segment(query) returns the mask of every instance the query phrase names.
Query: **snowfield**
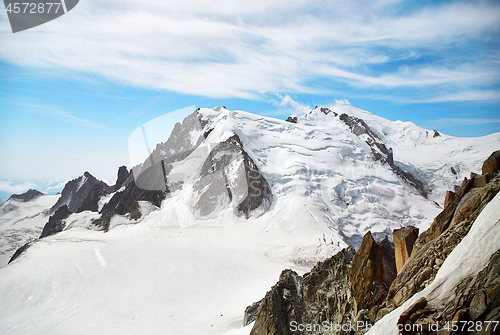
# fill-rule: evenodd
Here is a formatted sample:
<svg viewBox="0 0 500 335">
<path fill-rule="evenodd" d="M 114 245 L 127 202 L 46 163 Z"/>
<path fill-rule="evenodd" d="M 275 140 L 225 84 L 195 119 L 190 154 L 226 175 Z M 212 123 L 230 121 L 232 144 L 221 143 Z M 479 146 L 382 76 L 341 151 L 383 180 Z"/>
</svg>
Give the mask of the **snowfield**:
<svg viewBox="0 0 500 335">
<path fill-rule="evenodd" d="M 48 211 L 59 199 L 60 195 L 55 195 L 51 196 L 45 195 L 28 202 L 24 202 L 11 199 L 7 200 L 0 208 L 0 267 L 5 266 L 17 249 L 26 243 L 39 237 L 45 224 L 48 220 L 49 216 Z"/>
<path fill-rule="evenodd" d="M 207 138 L 185 159 L 172 164 L 169 180 L 177 185 L 158 208 L 146 202 L 139 202 L 142 216 L 137 222 L 121 215 L 113 217 L 108 233 L 89 229 L 91 220 L 100 215 L 88 211 L 68 216 L 65 231 L 38 241 L 23 255 L 7 266 L 0 269 L 0 334 L 7 334 L 223 334 L 240 335 L 249 333 L 252 326 L 243 327 L 243 313 L 247 306 L 261 299 L 277 281 L 282 270 L 290 268 L 301 274 L 308 272 L 315 263 L 333 255 L 350 244 L 357 247 L 368 229 L 379 239 L 392 234 L 392 230 L 409 224 L 425 230 L 440 211 L 445 191 L 459 184 L 470 171 L 480 172 L 482 163 L 500 144 L 500 133 L 480 138 L 433 137 L 433 132 L 410 123 L 392 122 L 350 106 L 336 104 L 331 110 L 361 117 L 393 151 L 396 165 L 413 173 L 431 187 L 430 199 L 426 199 L 392 172 L 387 166 L 373 160 L 371 149 L 363 137 L 354 135 L 345 124 L 332 114 L 325 115 L 318 109 L 298 119 L 297 124 L 239 111 L 229 111 L 221 107 L 198 110 L 212 128 Z M 268 212 L 255 210 L 249 218 L 236 215 L 233 198 L 228 204 L 221 200 L 214 211 L 203 217 L 195 207 L 200 195 L 194 192 L 201 168 L 214 146 L 235 134 L 239 136 L 246 152 L 256 164 L 271 187 L 274 201 Z M 43 206 L 28 203 L 17 212 L 0 213 L 2 239 L 7 237 L 6 223 L 40 231 L 48 217 L 38 213 L 54 204 L 58 198 L 40 197 L 48 202 Z M 201 133 L 200 129 L 191 129 L 189 142 L 193 144 Z M 231 171 L 239 171 L 241 159 L 232 161 Z M 238 183 L 237 175 L 228 175 L 231 188 Z M 111 198 L 109 194 L 98 203 L 101 209 Z"/>
<path fill-rule="evenodd" d="M 2 311 L 0 322 L 0 334 L 68 334 L 139 334 L 234 334 L 242 330 L 243 312 L 246 306 L 262 298 L 266 292 L 277 280 L 284 267 L 291 267 L 303 273 L 309 270 L 316 255 L 312 254 L 310 259 L 300 250 L 291 247 L 299 239 L 311 242 L 305 249 L 315 251 L 318 244 L 318 230 L 308 226 L 292 225 L 289 232 L 283 232 L 258 220 L 227 227 L 204 225 L 186 228 L 164 225 L 168 218 L 159 211 L 151 213 L 141 224 L 117 227 L 108 233 L 76 228 L 48 237 L 33 245 L 26 254 L 5 268 L 0 269 L 0 307 Z M 282 219 L 292 221 L 292 216 Z"/>
</svg>

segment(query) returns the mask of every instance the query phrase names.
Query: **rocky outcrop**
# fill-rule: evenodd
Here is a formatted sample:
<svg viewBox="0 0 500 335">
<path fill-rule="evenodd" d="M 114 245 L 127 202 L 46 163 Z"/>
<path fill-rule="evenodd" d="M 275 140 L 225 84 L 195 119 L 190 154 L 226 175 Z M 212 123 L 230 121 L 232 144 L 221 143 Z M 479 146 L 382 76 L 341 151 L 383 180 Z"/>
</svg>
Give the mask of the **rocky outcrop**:
<svg viewBox="0 0 500 335">
<path fill-rule="evenodd" d="M 118 171 L 118 173 L 117 180 L 115 184 L 114 189 L 115 192 L 119 190 L 123 185 L 130 175 L 131 172 L 128 171 L 126 167 L 127 166 L 121 166 Z"/>
<path fill-rule="evenodd" d="M 109 229 L 110 224 L 112 217 L 117 213 L 112 209 L 105 209 L 101 211 L 101 215 L 98 219 L 93 219 L 92 222 L 93 226 L 98 230 L 103 230 L 101 231 L 107 232 Z"/>
<path fill-rule="evenodd" d="M 500 189 L 500 176 L 498 175 L 484 187 L 472 188 L 470 180 L 464 182 L 451 204 L 438 215 L 429 229 L 420 235 L 417 241 L 413 252 L 406 265 L 392 284 L 387 297 L 387 304 L 395 307 L 399 306 L 412 296 L 430 284 L 435 277 L 441 265 L 447 257 L 466 235 L 479 214 Z M 450 213 L 451 207 L 455 209 Z"/>
<path fill-rule="evenodd" d="M 284 270 L 281 274 L 278 283 L 271 288 L 262 301 L 258 310 L 255 323 L 250 335 L 262 335 L 266 334 L 284 335 L 293 334 L 289 326 L 294 323 L 301 324 L 303 311 L 302 310 L 301 277 L 291 270 Z"/>
<path fill-rule="evenodd" d="M 62 231 L 65 225 L 64 221 L 71 213 L 68 208 L 66 204 L 57 209 L 55 213 L 51 216 L 46 224 L 43 229 L 42 233 L 39 238 L 41 238 L 55 234 Z"/>
<path fill-rule="evenodd" d="M 439 309 L 426 307 L 427 301 L 425 297 L 421 298 L 401 314 L 397 324 L 409 325 L 408 329 L 416 329 L 412 332 L 402 332 L 402 334 L 423 335 L 477 334 L 499 334 L 498 325 L 500 321 L 500 250 L 492 255 L 487 266 L 475 276 L 464 278 L 456 287 L 454 291 L 454 298 L 447 304 Z M 465 325 L 468 331 L 460 332 L 452 332 L 453 322 L 461 327 Z"/>
<path fill-rule="evenodd" d="M 351 267 L 349 276 L 350 286 L 358 310 L 365 309 L 369 309 L 376 305 L 381 304 L 386 297 L 389 288 L 396 275 L 396 264 L 394 256 L 394 250 L 387 239 L 377 244 L 369 231 L 364 237 L 360 247 L 354 257 Z"/>
<path fill-rule="evenodd" d="M 146 190 L 138 187 L 131 174 L 125 183 L 126 186 L 124 190 L 113 195 L 110 201 L 102 208 L 101 213 L 114 213 L 122 215 L 129 214 L 131 219 L 136 219 L 141 216 L 139 209 L 138 201 L 147 201 L 160 208 L 162 202 L 165 198 L 168 191 L 156 190 Z"/>
<path fill-rule="evenodd" d="M 13 255 L 8 262 L 8 265 L 20 256 L 31 246 L 33 242 L 29 242 L 17 249 Z"/>
<path fill-rule="evenodd" d="M 286 120 L 287 122 L 294 123 L 296 124 L 298 120 L 297 116 L 289 116 Z"/>
<path fill-rule="evenodd" d="M 272 204 L 273 196 L 270 186 L 255 163 L 245 151 L 239 137 L 235 134 L 226 140 L 220 143 L 210 152 L 209 156 L 201 167 L 199 180 L 194 184 L 194 190 L 198 195 L 194 211 L 201 216 L 209 216 L 212 212 L 226 208 L 229 204 L 233 204 L 238 214 L 249 217 L 251 213 L 258 209 L 261 213 L 268 210 Z"/>
<path fill-rule="evenodd" d="M 48 221 L 45 225 L 39 239 L 55 234 L 64 230 L 65 226 L 65 222 L 64 221 L 71 213 L 66 205 L 62 205 L 64 206 L 59 207 L 53 215 L 49 217 Z M 16 250 L 16 251 L 9 261 L 8 263 L 12 262 L 24 253 L 36 240 L 27 243 Z"/>
<path fill-rule="evenodd" d="M 53 213 L 59 208 L 65 205 L 71 213 L 77 213 L 87 210 L 98 212 L 98 202 L 101 197 L 112 192 L 112 188 L 102 181 L 98 180 L 88 172 L 85 172 L 82 176 L 67 183 L 64 188 L 59 199 L 55 205 L 51 208 L 50 212 Z"/>
<path fill-rule="evenodd" d="M 407 260 L 411 255 L 413 248 L 413 246 L 418 237 L 419 229 L 412 226 L 408 226 L 400 229 L 395 230 L 393 233 L 393 241 L 395 245 L 395 257 L 397 272 L 399 273 L 403 267 Z"/>
<path fill-rule="evenodd" d="M 254 326 L 250 335 L 261 335 L 274 334 L 278 335 L 297 334 L 322 334 L 320 327 L 324 322 L 335 325 L 347 323 L 356 319 L 357 315 L 355 310 L 354 301 L 349 285 L 348 277 L 351 263 L 355 253 L 354 248 L 350 247 L 323 262 L 318 262 L 313 269 L 302 277 L 291 270 L 283 271 L 278 282 L 266 295 L 263 300 L 247 308 L 247 314 L 244 318 L 250 321 L 249 312 L 258 308 Z M 294 323 L 312 325 L 310 330 L 301 331 L 293 327 Z M 345 331 L 341 330 L 336 334 L 350 334 L 349 330 Z M 314 329 L 314 325 L 319 326 Z"/>
<path fill-rule="evenodd" d="M 27 202 L 35 199 L 44 194 L 35 189 L 29 189 L 28 191 L 20 195 L 16 194 L 11 195 L 10 199 L 22 202 Z"/>
<path fill-rule="evenodd" d="M 204 119 L 201 114 L 195 111 L 184 119 L 182 123 L 176 123 L 167 141 L 158 143 L 147 159 L 141 164 L 132 168 L 133 177 L 136 184 L 140 189 L 151 191 L 160 191 L 167 192 L 180 186 L 171 184 L 167 178 L 172 168 L 171 164 L 182 160 L 189 156 L 206 138 L 211 131 L 208 127 L 209 121 Z"/>
<path fill-rule="evenodd" d="M 483 163 L 482 170 L 482 175 L 486 175 L 491 178 L 499 169 L 500 171 L 500 150 L 498 150 L 491 154 L 487 160 Z"/>
</svg>

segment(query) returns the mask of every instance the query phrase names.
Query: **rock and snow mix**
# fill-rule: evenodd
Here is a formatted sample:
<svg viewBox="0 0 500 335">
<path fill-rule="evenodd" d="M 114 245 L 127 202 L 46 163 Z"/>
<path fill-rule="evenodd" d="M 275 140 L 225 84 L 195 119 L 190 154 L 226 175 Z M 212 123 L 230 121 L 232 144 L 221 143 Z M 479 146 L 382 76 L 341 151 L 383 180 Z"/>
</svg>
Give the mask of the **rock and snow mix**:
<svg viewBox="0 0 500 335">
<path fill-rule="evenodd" d="M 491 256 L 500 249 L 500 193 L 498 193 L 483 210 L 474 223 L 470 231 L 445 260 L 438 272 L 433 282 L 423 290 L 410 298 L 401 306 L 377 322 L 373 328 L 368 334 L 400 334 L 397 327 L 399 315 L 421 298 L 425 297 L 430 308 L 442 308 L 455 298 L 455 290 L 458 284 L 465 278 L 470 276 L 474 276 L 488 264 Z"/>
<path fill-rule="evenodd" d="M 9 199 L 0 207 L 0 267 L 6 265 L 9 260 L 17 249 L 26 243 L 39 237 L 43 228 L 47 221 L 49 216 L 49 210 L 59 199 L 60 195 L 44 195 L 27 202 Z"/>
<path fill-rule="evenodd" d="M 291 268 L 300 273 L 306 272 L 317 262 L 350 245 L 358 246 L 368 229 L 377 237 L 391 236 L 393 229 L 411 224 L 425 230 L 441 210 L 434 200 L 443 201 L 443 191 L 459 184 L 466 172 L 479 170 L 482 162 L 500 142 L 500 134 L 474 139 L 460 139 L 443 135 L 433 138 L 433 133 L 409 123 L 388 121 L 350 106 L 336 105 L 330 109 L 339 115 L 345 113 L 363 119 L 380 140 L 393 150 L 394 164 L 421 179 L 430 189 L 429 201 L 395 174 L 387 165 L 373 159 L 373 151 L 364 135 L 356 135 L 334 113 L 326 114 L 318 108 L 293 123 L 222 108 L 198 110 L 205 123 L 202 132 L 198 126 L 184 132 L 188 139 L 175 139 L 178 143 L 191 143 L 189 156 L 170 163 L 169 181 L 176 186 L 158 208 L 147 202 L 139 202 L 141 217 L 133 220 L 122 214 L 112 217 L 107 233 L 85 229 L 98 214 L 86 211 L 68 216 L 64 231 L 40 240 L 16 261 L 0 270 L 0 333 L 77 333 L 248 334 L 250 327 L 242 328 L 243 311 L 249 304 L 260 299 L 276 281 L 283 268 Z M 240 139 L 243 147 L 220 175 L 228 180 L 228 188 L 237 196 L 229 197 L 219 188 L 207 197 L 212 207 L 202 215 L 196 205 L 209 186 L 200 183 L 200 174 L 213 149 L 235 135 Z M 256 165 L 272 192 L 272 204 L 268 207 L 260 206 L 247 217 L 238 213 L 233 205 L 245 198 L 246 190 L 237 188 L 244 170 L 242 162 Z M 97 205 L 101 210 L 111 198 L 108 194 Z M 203 141 L 199 141 L 201 134 L 207 134 Z"/>
</svg>

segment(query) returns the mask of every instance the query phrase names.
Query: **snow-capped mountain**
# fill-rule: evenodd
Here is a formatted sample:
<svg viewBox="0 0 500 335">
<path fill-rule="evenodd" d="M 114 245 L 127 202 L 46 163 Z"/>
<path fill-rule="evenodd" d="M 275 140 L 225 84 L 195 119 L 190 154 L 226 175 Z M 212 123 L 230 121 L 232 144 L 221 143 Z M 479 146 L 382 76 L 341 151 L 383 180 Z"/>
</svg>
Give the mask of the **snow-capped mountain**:
<svg viewBox="0 0 500 335">
<path fill-rule="evenodd" d="M 58 200 L 61 195 L 38 195 L 35 197 L 30 196 L 26 197 L 13 195 L 0 206 L 0 266 L 6 265 L 9 260 L 17 249 L 23 245 L 39 237 L 50 215 L 49 210 Z M 29 195 L 35 193 L 31 190 L 25 193 Z"/>
<path fill-rule="evenodd" d="M 358 247 L 364 234 L 370 230 L 377 239 L 392 235 L 393 229 L 411 224 L 425 231 L 440 211 L 446 190 L 455 188 L 470 171 L 480 171 L 482 162 L 500 145 L 500 134 L 476 138 L 455 138 L 424 129 L 408 122 L 392 122 L 353 107 L 338 104 L 328 108 L 318 107 L 306 115 L 284 121 L 220 107 L 197 110 L 174 128 L 143 163 L 133 168 L 131 174 L 121 168 L 116 188 L 91 197 L 93 206 L 57 221 L 59 232 L 40 239 L 22 256 L 8 266 L 0 269 L 0 304 L 4 313 L 0 327 L 2 333 L 37 333 L 50 332 L 95 333 L 248 334 L 251 329 L 241 327 L 245 307 L 261 298 L 285 267 L 301 273 L 308 271 L 314 263 L 336 253 L 349 244 Z M 84 176 L 74 182 L 78 192 Z M 105 231 L 86 230 L 97 225 Z"/>
</svg>

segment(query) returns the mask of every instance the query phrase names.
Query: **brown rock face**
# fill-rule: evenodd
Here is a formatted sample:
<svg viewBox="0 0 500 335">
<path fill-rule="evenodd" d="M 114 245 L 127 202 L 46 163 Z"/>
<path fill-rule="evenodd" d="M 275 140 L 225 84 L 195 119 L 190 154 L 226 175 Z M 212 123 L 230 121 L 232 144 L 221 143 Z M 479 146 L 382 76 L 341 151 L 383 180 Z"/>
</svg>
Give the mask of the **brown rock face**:
<svg viewBox="0 0 500 335">
<path fill-rule="evenodd" d="M 496 150 L 498 151 L 493 152 L 487 160 L 483 163 L 482 170 L 482 174 L 485 175 L 487 174 L 490 177 L 492 177 L 494 173 L 500 169 L 500 150 Z"/>
<path fill-rule="evenodd" d="M 455 195 L 456 194 L 452 191 L 447 191 L 444 205 L 444 208 L 448 207 L 448 206 L 452 201 Z"/>
<path fill-rule="evenodd" d="M 350 287 L 356 303 L 357 310 L 370 308 L 381 303 L 385 299 L 389 287 L 395 277 L 396 271 L 396 266 L 394 258 L 394 250 L 385 243 L 378 244 L 373 238 L 370 231 L 364 237 L 360 247 L 353 259 L 349 276 L 350 282 Z M 392 271 L 393 275 L 389 275 Z"/>
<path fill-rule="evenodd" d="M 411 255 L 413 248 L 413 246 L 418 237 L 419 229 L 412 226 L 408 226 L 400 229 L 398 229 L 393 232 L 393 239 L 395 246 L 395 257 L 397 272 L 399 273 L 403 267 L 407 260 Z"/>
<path fill-rule="evenodd" d="M 245 312 L 245 324 L 251 323 L 255 318 L 255 323 L 250 335 L 271 335 L 303 334 L 314 335 L 325 334 L 321 330 L 299 331 L 294 331 L 293 322 L 312 325 L 318 325 L 324 322 L 336 324 L 346 324 L 353 321 L 356 317 L 355 304 L 350 290 L 348 281 L 350 266 L 355 253 L 354 248 L 350 247 L 341 251 L 323 262 L 318 262 L 310 273 L 305 274 L 303 278 L 290 270 L 283 271 L 278 282 L 266 295 L 262 300 L 248 307 Z M 349 335 L 353 333 L 348 329 L 334 333 L 338 335 Z"/>
<path fill-rule="evenodd" d="M 420 291 L 431 283 L 440 267 L 448 256 L 467 234 L 474 222 L 483 209 L 500 190 L 500 174 L 493 172 L 486 185 L 482 187 L 477 187 L 473 185 L 481 185 L 484 179 L 480 176 L 473 174 L 471 179 L 466 179 L 449 205 L 435 219 L 429 230 L 423 233 L 418 237 L 411 255 L 405 267 L 399 272 L 397 277 L 392 283 L 387 295 L 386 306 L 398 307 L 414 294 Z M 453 318 L 451 314 L 449 321 Z"/>
</svg>

